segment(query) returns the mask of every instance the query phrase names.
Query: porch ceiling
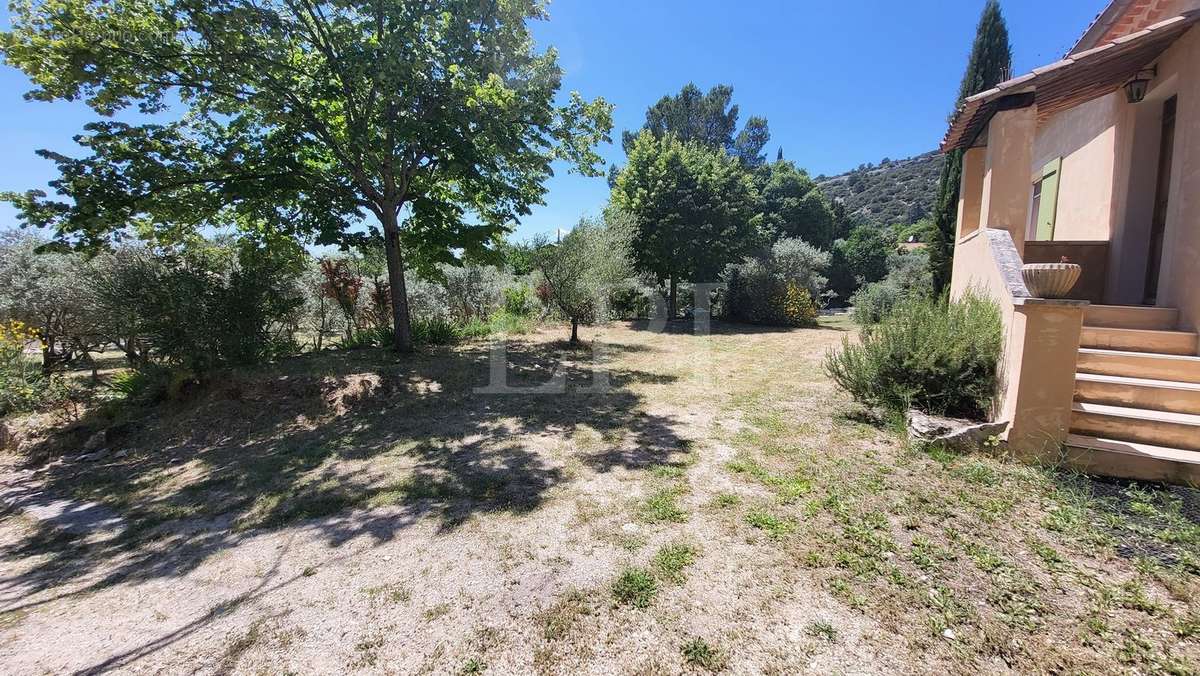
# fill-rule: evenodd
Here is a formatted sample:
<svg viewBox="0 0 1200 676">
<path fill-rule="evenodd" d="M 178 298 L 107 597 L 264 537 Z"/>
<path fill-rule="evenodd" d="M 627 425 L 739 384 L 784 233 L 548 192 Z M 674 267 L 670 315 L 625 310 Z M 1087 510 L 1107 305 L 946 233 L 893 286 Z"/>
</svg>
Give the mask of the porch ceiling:
<svg viewBox="0 0 1200 676">
<path fill-rule="evenodd" d="M 1039 120 L 1116 90 L 1155 59 L 1200 19 L 1200 9 L 1179 15 L 1086 51 L 1080 52 L 1016 78 L 1001 83 L 994 88 L 969 97 L 956 113 L 939 149 L 944 152 L 970 145 L 996 111 L 1036 102 Z"/>
</svg>

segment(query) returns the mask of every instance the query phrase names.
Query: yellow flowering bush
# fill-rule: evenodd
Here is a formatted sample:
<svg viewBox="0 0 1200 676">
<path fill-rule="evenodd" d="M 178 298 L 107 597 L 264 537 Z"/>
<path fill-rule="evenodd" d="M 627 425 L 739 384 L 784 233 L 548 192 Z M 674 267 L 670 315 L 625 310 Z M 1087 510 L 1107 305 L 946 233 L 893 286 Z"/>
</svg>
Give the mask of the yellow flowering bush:
<svg viewBox="0 0 1200 676">
<path fill-rule="evenodd" d="M 807 288 L 802 288 L 793 281 L 788 280 L 781 296 L 778 300 L 779 312 L 784 324 L 791 326 L 814 326 L 818 314 L 818 310 Z"/>
<path fill-rule="evenodd" d="M 32 408 L 39 402 L 47 384 L 46 379 L 36 361 L 28 358 L 25 353 L 27 346 L 40 339 L 34 328 L 18 320 L 11 320 L 5 323 L 0 323 L 0 415 L 15 410 L 26 410 Z"/>
</svg>

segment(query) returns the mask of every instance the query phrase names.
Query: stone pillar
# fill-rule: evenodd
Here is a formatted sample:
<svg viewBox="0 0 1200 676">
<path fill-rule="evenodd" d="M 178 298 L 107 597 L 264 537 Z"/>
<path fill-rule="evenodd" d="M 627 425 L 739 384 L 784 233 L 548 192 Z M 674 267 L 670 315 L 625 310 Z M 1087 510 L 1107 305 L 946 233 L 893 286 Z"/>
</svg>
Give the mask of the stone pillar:
<svg viewBox="0 0 1200 676">
<path fill-rule="evenodd" d="M 1007 326 L 1001 366 L 1001 399 L 998 404 L 997 418 L 1011 421 L 1007 436 L 1008 447 L 1018 456 L 1034 458 L 1058 452 L 1069 431 L 1082 320 L 1087 301 L 1031 298 L 1014 298 L 1013 312 Z"/>
</svg>

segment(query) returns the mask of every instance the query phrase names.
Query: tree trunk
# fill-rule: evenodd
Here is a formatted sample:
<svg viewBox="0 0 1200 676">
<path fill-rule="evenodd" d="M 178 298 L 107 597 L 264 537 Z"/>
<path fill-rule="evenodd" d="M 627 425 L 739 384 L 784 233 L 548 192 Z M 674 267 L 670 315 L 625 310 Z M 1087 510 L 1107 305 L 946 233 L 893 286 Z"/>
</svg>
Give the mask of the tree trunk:
<svg viewBox="0 0 1200 676">
<path fill-rule="evenodd" d="M 572 320 L 572 325 L 570 342 L 573 344 L 579 343 L 580 341 L 578 335 L 578 327 L 579 323 L 577 319 L 573 317 Z"/>
<path fill-rule="evenodd" d="M 409 312 L 404 274 L 403 257 L 400 244 L 397 218 L 394 208 L 383 209 L 384 218 L 383 227 L 393 319 L 393 344 L 395 351 L 403 353 L 411 352 L 413 348 Z"/>
<path fill-rule="evenodd" d="M 667 319 L 672 320 L 676 318 L 677 308 L 677 282 L 676 278 L 673 274 L 669 282 L 668 315 Z"/>
</svg>

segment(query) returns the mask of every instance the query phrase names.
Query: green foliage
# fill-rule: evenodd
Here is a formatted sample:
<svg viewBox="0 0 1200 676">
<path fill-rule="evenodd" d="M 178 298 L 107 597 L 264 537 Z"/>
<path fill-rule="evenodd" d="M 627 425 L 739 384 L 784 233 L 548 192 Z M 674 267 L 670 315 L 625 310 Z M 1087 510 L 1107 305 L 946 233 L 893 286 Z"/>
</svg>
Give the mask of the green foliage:
<svg viewBox="0 0 1200 676">
<path fill-rule="evenodd" d="M 746 259 L 741 263 L 727 267 L 724 277 L 727 286 L 721 309 L 723 316 L 735 321 L 772 325 L 791 326 L 811 325 L 817 310 L 814 299 L 822 297 L 827 279 L 820 273 L 830 264 L 830 254 L 820 251 L 800 239 L 784 239 L 776 243 L 764 257 Z"/>
<path fill-rule="evenodd" d="M 786 161 L 778 161 L 768 166 L 769 176 L 762 188 L 762 203 L 763 217 L 761 226 L 773 241 L 784 238 L 799 238 L 819 248 L 828 249 L 834 239 L 834 215 L 832 207 L 823 194 L 803 170 L 797 169 L 793 163 Z"/>
<path fill-rule="evenodd" d="M 530 286 L 522 281 L 514 285 L 504 288 L 503 293 L 504 298 L 502 310 L 509 315 L 516 317 L 527 317 L 534 311 L 536 300 Z"/>
<path fill-rule="evenodd" d="M 147 361 L 136 368 L 119 372 L 112 377 L 109 388 L 121 395 L 125 401 L 139 405 L 149 405 L 167 400 L 174 400 L 183 397 L 187 387 L 195 382 L 197 375 L 180 367 L 160 365 Z"/>
<path fill-rule="evenodd" d="M 894 248 L 892 242 L 876 227 L 861 225 L 852 230 L 848 238 L 835 242 L 829 271 L 830 287 L 837 304 L 845 304 L 860 286 L 882 279 L 888 272 L 888 259 Z"/>
<path fill-rule="evenodd" d="M 672 136 L 657 137 L 649 132 L 643 132 L 629 144 L 627 164 L 618 177 L 612 196 L 612 202 L 632 216 L 636 228 L 632 244 L 634 259 L 638 270 L 655 276 L 659 283 L 670 281 L 672 289 L 680 282 L 714 281 L 725 267 L 750 251 L 758 235 L 758 196 L 751 176 L 739 161 L 718 150 L 693 142 L 683 142 Z"/>
<path fill-rule="evenodd" d="M 105 317 L 98 310 L 94 296 L 85 281 L 90 275 L 89 268 L 101 266 L 108 259 L 104 255 L 90 265 L 85 257 L 76 253 L 46 248 L 47 241 L 34 235 L 18 231 L 0 232 L 0 321 L 19 321 L 44 344 L 43 367 L 52 368 L 76 362 L 108 340 L 115 339 L 106 335 Z"/>
<path fill-rule="evenodd" d="M 922 243 L 926 243 L 930 241 L 934 235 L 935 226 L 932 220 L 927 218 L 923 218 L 908 225 L 895 224 L 893 227 L 894 241 L 898 245 L 911 242 Z"/>
<path fill-rule="evenodd" d="M 845 337 L 840 351 L 831 351 L 825 359 L 825 370 L 839 385 L 862 403 L 899 412 L 912 407 L 928 413 L 978 419 L 986 418 L 996 391 L 1001 342 L 1001 322 L 999 310 L 992 301 L 967 293 L 956 302 L 948 304 L 936 298 L 914 296 L 903 301 L 878 324 L 864 331 L 858 344 Z"/>
<path fill-rule="evenodd" d="M 512 335 L 529 333 L 533 327 L 533 322 L 528 313 L 522 314 L 515 314 L 505 309 L 502 309 L 493 314 L 488 321 L 489 334 L 496 333 L 503 333 Z"/>
<path fill-rule="evenodd" d="M 953 110 L 957 111 L 967 97 L 994 87 L 1010 75 L 1012 52 L 1006 24 L 997 0 L 987 0 L 981 14 L 972 48 Z M 963 150 L 953 150 L 947 154 L 938 186 L 934 207 L 933 219 L 936 229 L 930 243 L 930 263 L 935 293 L 941 294 L 949 285 L 951 275 L 963 154 Z"/>
<path fill-rule="evenodd" d="M 646 319 L 650 317 L 654 308 L 653 294 L 655 294 L 655 290 L 635 280 L 627 280 L 612 291 L 610 299 L 610 310 L 612 318 L 629 319 Z"/>
<path fill-rule="evenodd" d="M 772 539 L 782 539 L 795 530 L 796 524 L 794 520 L 778 517 L 762 508 L 751 510 L 746 516 L 746 523 L 752 527 L 764 531 Z"/>
<path fill-rule="evenodd" d="M 418 316 L 413 318 L 411 325 L 413 343 L 417 346 L 432 346 L 449 345 L 464 341 L 483 338 L 499 333 L 516 334 L 528 333 L 532 324 L 528 317 L 511 314 L 504 310 L 499 310 L 486 320 L 476 317 L 464 321 L 451 319 L 443 315 Z M 341 343 L 343 349 L 358 349 L 372 347 L 392 347 L 392 332 L 385 326 L 356 331 Z"/>
<path fill-rule="evenodd" d="M 698 554 L 696 547 L 686 543 L 673 543 L 663 546 L 655 555 L 652 564 L 658 576 L 665 580 L 676 583 L 682 583 L 686 577 L 685 570 L 695 562 Z"/>
<path fill-rule="evenodd" d="M 681 523 L 687 520 L 689 514 L 677 503 L 681 493 L 680 489 L 674 487 L 660 488 L 651 494 L 640 507 L 639 515 L 642 520 L 651 523 L 673 522 Z"/>
<path fill-rule="evenodd" d="M 639 608 L 645 608 L 649 606 L 658 591 L 658 584 L 653 574 L 644 568 L 632 567 L 626 567 L 612 584 L 611 593 L 618 604 L 629 605 Z"/>
<path fill-rule="evenodd" d="M 166 370 L 151 364 L 142 369 L 132 369 L 121 371 L 113 375 L 109 385 L 112 390 L 120 395 L 127 401 L 140 404 L 148 404 L 162 400 L 166 394 L 166 380 L 160 377 Z"/>
<path fill-rule="evenodd" d="M 257 364 L 298 350 L 292 335 L 298 322 L 296 315 L 305 302 L 296 282 L 303 269 L 303 250 L 292 241 L 256 242 L 245 238 L 232 245 L 205 243 L 178 250 L 129 249 L 103 269 L 95 271 L 88 281 L 103 315 L 124 324 L 113 331 L 146 348 L 143 357 L 201 375 L 216 366 Z"/>
<path fill-rule="evenodd" d="M 17 320 L 10 320 L 6 323 L 0 324 L 0 416 L 13 411 L 29 411 L 40 405 L 49 378 L 36 363 L 25 355 L 26 346 L 38 342 L 38 331 Z"/>
<path fill-rule="evenodd" d="M 738 106 L 731 104 L 733 89 L 727 85 L 715 85 L 705 94 L 693 83 L 687 83 L 677 95 L 663 97 L 646 111 L 643 130 L 659 138 L 671 136 L 685 142 L 694 142 L 711 149 L 723 151 L 741 160 L 746 167 L 760 166 L 765 160 L 762 151 L 770 137 L 767 121 L 761 117 L 750 117 L 742 130 L 735 135 L 739 111 Z M 622 139 L 624 151 L 628 154 L 637 137 L 637 133 L 625 132 Z"/>
<path fill-rule="evenodd" d="M 313 237 L 322 244 L 387 246 L 390 278 L 398 279 L 405 266 L 423 271 L 484 249 L 543 196 L 554 160 L 588 175 L 600 175 L 594 144 L 609 140 L 612 107 L 601 99 L 587 101 L 574 92 L 558 105 L 562 74 L 554 51 L 537 52 L 529 24 L 547 16 L 543 3 L 533 0 L 478 4 L 453 0 L 378 3 L 355 0 L 314 7 L 290 2 L 247 5 L 239 0 L 96 3 L 92 0 L 38 0 L 13 6 L 10 31 L 0 36 L 6 62 L 24 71 L 35 85 L 28 97 L 38 100 L 83 100 L 100 116 L 77 138 L 86 151 L 81 159 L 44 151 L 59 167 L 58 200 L 37 192 L 10 196 L 26 222 L 55 227 L 62 238 L 94 245 L 131 226 L 168 244 L 179 243 L 204 226 L 235 224 L 247 230 Z M 402 320 L 395 328 L 398 349 L 408 349 L 407 301 L 398 285 L 388 288 Z M 110 116 L 132 106 L 143 113 L 182 112 L 174 121 L 116 122 Z"/>
<path fill-rule="evenodd" d="M 531 244 L 524 242 L 515 242 L 505 239 L 497 247 L 497 251 L 502 262 L 515 276 L 525 276 L 534 271 L 533 256 L 533 248 Z"/>
<path fill-rule="evenodd" d="M 910 158 L 862 165 L 844 174 L 830 177 L 817 177 L 817 186 L 831 202 L 841 203 L 850 217 L 880 228 L 893 224 L 910 224 L 929 216 L 933 212 L 939 179 L 945 157 L 936 150 Z"/>
<path fill-rule="evenodd" d="M 868 326 L 878 323 L 900 302 L 911 295 L 927 296 L 932 294 L 932 283 L 927 254 L 923 249 L 906 253 L 893 253 L 888 260 L 889 274 L 882 280 L 864 285 L 850 298 L 855 321 L 861 325 Z"/>
<path fill-rule="evenodd" d="M 798 327 L 815 325 L 818 310 L 808 290 L 799 287 L 795 281 L 790 280 L 786 282 L 784 293 L 779 302 L 780 306 L 778 312 L 783 324 Z"/>
<path fill-rule="evenodd" d="M 693 637 L 681 646 L 681 653 L 684 660 L 689 666 L 713 672 L 721 671 L 727 665 L 727 659 L 721 651 L 700 637 Z"/>
<path fill-rule="evenodd" d="M 578 325 L 606 319 L 603 311 L 610 290 L 627 277 L 630 271 L 630 242 L 632 227 L 627 216 L 618 210 L 609 210 L 603 219 L 583 218 L 574 229 L 554 245 L 543 239 L 536 248 L 535 265 L 540 275 L 545 299 L 572 323 L 571 342 L 578 342 Z"/>
</svg>

